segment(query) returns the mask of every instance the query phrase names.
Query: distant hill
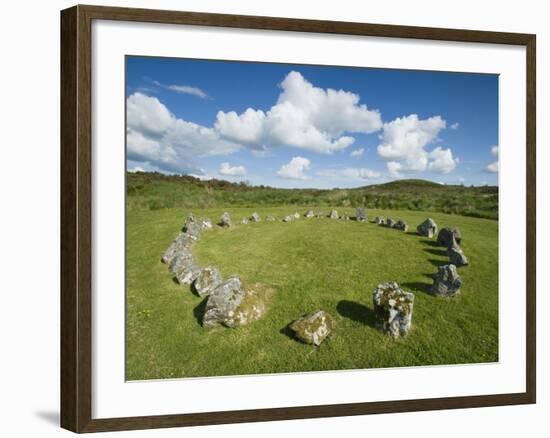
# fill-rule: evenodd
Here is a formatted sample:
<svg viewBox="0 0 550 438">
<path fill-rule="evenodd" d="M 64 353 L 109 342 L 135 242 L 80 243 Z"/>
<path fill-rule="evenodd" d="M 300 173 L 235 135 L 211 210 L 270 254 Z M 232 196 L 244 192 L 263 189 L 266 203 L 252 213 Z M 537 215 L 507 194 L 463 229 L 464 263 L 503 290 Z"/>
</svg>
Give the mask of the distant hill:
<svg viewBox="0 0 550 438">
<path fill-rule="evenodd" d="M 290 205 L 304 206 L 362 207 L 371 208 L 434 211 L 495 219 L 498 219 L 498 187 L 493 186 L 473 187 L 454 185 L 444 185 L 420 179 L 406 179 L 380 184 L 348 189 L 283 189 L 264 186 L 251 186 L 244 182 L 238 183 L 215 179 L 204 181 L 191 176 L 165 175 L 154 172 L 128 172 L 127 177 L 127 206 L 131 209 L 150 209 L 173 208 L 237 206 L 242 207 Z"/>
</svg>

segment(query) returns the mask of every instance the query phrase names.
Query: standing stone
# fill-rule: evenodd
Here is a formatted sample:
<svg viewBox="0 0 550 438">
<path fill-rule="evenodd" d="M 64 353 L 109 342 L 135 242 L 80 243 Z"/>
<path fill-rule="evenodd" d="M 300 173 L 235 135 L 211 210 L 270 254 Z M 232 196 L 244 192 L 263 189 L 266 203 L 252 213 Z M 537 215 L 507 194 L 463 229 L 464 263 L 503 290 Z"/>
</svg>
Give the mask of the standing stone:
<svg viewBox="0 0 550 438">
<path fill-rule="evenodd" d="M 393 228 L 398 229 L 404 232 L 405 232 L 408 230 L 408 226 L 404 220 L 400 219 L 393 225 Z"/>
<path fill-rule="evenodd" d="M 223 227 L 231 227 L 232 225 L 231 219 L 229 214 L 228 212 L 224 212 L 220 220 L 220 225 Z"/>
<path fill-rule="evenodd" d="M 463 251 L 453 236 L 451 243 L 447 250 L 447 254 L 449 258 L 451 264 L 455 265 L 457 267 L 464 266 L 469 264 L 469 262 Z"/>
<path fill-rule="evenodd" d="M 366 212 L 364 208 L 357 208 L 356 211 L 356 220 L 360 222 L 364 222 L 368 220 Z"/>
<path fill-rule="evenodd" d="M 393 228 L 394 224 L 395 226 L 395 221 L 391 218 L 387 218 L 386 222 L 386 226 L 390 228 Z"/>
<path fill-rule="evenodd" d="M 297 212 L 295 212 L 293 216 L 294 216 L 294 219 L 300 219 L 300 214 Z"/>
<path fill-rule="evenodd" d="M 244 219 L 241 219 L 240 223 L 245 225 L 249 223 L 249 220 L 246 218 L 242 218 Z"/>
<path fill-rule="evenodd" d="M 350 220 L 350 219 L 349 215 L 345 214 L 342 214 L 340 217 L 341 220 Z"/>
<path fill-rule="evenodd" d="M 271 215 L 267 215 L 269 216 L 266 216 L 266 221 L 271 222 L 275 221 L 277 219 L 273 216 Z"/>
<path fill-rule="evenodd" d="M 212 290 L 213 290 L 223 282 L 222 277 L 218 269 L 214 267 L 206 267 L 202 269 L 193 283 L 193 288 L 198 295 L 202 297 L 209 295 Z"/>
<path fill-rule="evenodd" d="M 438 272 L 434 276 L 434 282 L 430 290 L 430 294 L 437 296 L 445 296 L 450 297 L 455 296 L 460 293 L 460 288 L 462 284 L 462 281 L 454 264 L 438 266 Z"/>
<path fill-rule="evenodd" d="M 373 297 L 374 310 L 376 326 L 385 333 L 395 339 L 401 336 L 405 336 L 410 331 L 413 311 L 414 297 L 413 293 L 403 291 L 396 282 L 391 282 L 378 285 L 374 292 Z"/>
<path fill-rule="evenodd" d="M 259 214 L 255 212 L 251 215 L 250 220 L 252 222 L 259 222 L 261 220 L 259 215 L 257 215 Z"/>
<path fill-rule="evenodd" d="M 458 227 L 451 228 L 445 227 L 447 228 L 442 228 L 439 232 L 437 239 L 437 243 L 439 246 L 450 247 L 453 243 L 453 236 L 456 243 L 461 244 L 461 233 Z"/>
<path fill-rule="evenodd" d="M 244 291 L 242 287 L 240 279 L 236 277 L 231 277 L 212 290 L 208 296 L 205 311 L 203 318 L 203 327 L 211 327 L 222 325 L 232 328 L 242 326 L 258 319 L 264 315 L 266 310 L 265 302 L 252 290 Z"/>
<path fill-rule="evenodd" d="M 176 255 L 183 250 L 190 247 L 193 240 L 187 233 L 181 232 L 173 241 L 162 256 L 161 261 L 164 263 L 169 264 Z"/>
<path fill-rule="evenodd" d="M 437 233 L 437 225 L 433 219 L 429 218 L 427 218 L 427 219 L 417 226 L 417 232 L 419 235 L 431 238 Z"/>
<path fill-rule="evenodd" d="M 324 212 L 320 212 L 318 213 L 317 213 L 316 217 L 319 219 L 325 218 L 326 214 Z"/>
<path fill-rule="evenodd" d="M 375 216 L 374 222 L 378 225 L 384 225 L 384 217 L 378 216 L 376 218 Z"/>
<path fill-rule="evenodd" d="M 283 222 L 290 222 L 294 220 L 294 216 L 292 215 L 288 215 L 283 218 Z"/>
<path fill-rule="evenodd" d="M 313 211 L 311 210 L 307 210 L 305 214 L 303 215 L 307 218 L 313 218 L 315 215 Z"/>
<path fill-rule="evenodd" d="M 330 219 L 338 219 L 339 215 L 338 217 L 338 212 L 334 209 L 330 211 L 329 216 Z"/>
<path fill-rule="evenodd" d="M 305 315 L 292 323 L 289 327 L 295 334 L 298 339 L 307 344 L 311 344 L 318 346 L 326 339 L 333 329 L 334 323 L 332 317 L 326 312 L 322 310 L 318 310 L 316 311 Z"/>
</svg>

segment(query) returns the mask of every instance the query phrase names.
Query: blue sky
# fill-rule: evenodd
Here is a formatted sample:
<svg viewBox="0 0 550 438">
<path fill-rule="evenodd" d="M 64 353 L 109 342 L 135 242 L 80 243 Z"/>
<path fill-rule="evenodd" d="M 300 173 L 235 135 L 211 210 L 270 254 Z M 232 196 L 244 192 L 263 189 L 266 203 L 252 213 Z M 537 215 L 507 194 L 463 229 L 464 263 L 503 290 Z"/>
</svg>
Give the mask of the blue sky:
<svg viewBox="0 0 550 438">
<path fill-rule="evenodd" d="M 138 57 L 128 57 L 126 74 L 127 134 L 127 158 L 129 170 L 154 170 L 166 173 L 192 174 L 201 178 L 216 178 L 282 187 L 355 187 L 404 178 L 421 178 L 443 183 L 472 185 L 498 184 L 498 79 L 496 75 L 297 65 Z"/>
</svg>

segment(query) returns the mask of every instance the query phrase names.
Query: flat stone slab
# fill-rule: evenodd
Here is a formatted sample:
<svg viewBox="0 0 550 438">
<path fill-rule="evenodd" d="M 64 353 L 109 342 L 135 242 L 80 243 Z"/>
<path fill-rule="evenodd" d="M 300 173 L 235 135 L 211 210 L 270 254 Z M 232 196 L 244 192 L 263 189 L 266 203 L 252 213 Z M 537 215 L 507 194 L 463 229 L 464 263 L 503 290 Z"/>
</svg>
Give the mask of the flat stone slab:
<svg viewBox="0 0 550 438">
<path fill-rule="evenodd" d="M 406 336 L 409 332 L 411 327 L 414 301 L 414 294 L 412 293 L 403 291 L 395 281 L 378 285 L 373 294 L 373 301 L 376 326 L 385 333 L 395 339 Z"/>
<path fill-rule="evenodd" d="M 326 312 L 322 310 L 317 310 L 317 311 L 307 314 L 290 324 L 289 328 L 293 331 L 298 339 L 307 344 L 318 346 L 327 338 L 332 331 L 334 326 L 333 318 Z"/>
</svg>

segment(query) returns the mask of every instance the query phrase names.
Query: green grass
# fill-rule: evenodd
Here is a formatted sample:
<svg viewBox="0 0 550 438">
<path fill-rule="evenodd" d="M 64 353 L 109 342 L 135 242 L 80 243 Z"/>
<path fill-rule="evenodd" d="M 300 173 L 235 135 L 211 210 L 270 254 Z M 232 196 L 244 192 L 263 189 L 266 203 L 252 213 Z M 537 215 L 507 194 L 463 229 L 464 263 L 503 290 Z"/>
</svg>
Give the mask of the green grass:
<svg viewBox="0 0 550 438">
<path fill-rule="evenodd" d="M 307 207 L 279 207 L 191 209 L 187 208 L 166 208 L 155 210 L 128 208 L 127 220 L 127 376 L 129 380 L 226 375 L 489 362 L 498 361 L 498 221 L 430 212 L 368 210 L 370 222 L 377 215 L 404 218 L 411 230 L 406 233 L 368 223 L 323 219 L 303 219 L 290 223 L 263 221 L 226 230 L 218 227 L 204 234 L 192 251 L 201 265 L 217 265 L 224 276 L 236 274 L 247 284 L 260 283 L 273 288 L 267 314 L 263 319 L 241 328 L 203 329 L 199 323 L 204 301 L 192 293 L 189 287 L 175 284 L 160 256 L 178 232 L 188 212 L 218 220 L 224 210 L 229 211 L 235 223 L 255 210 L 262 216 L 272 214 L 278 217 L 297 211 L 302 215 Z M 448 260 L 442 248 L 434 246 L 432 241 L 414 233 L 417 224 L 429 216 L 440 226 L 459 226 L 463 235 L 462 247 L 470 260 L 470 266 L 458 268 L 464 282 L 461 295 L 451 299 L 431 296 L 425 292 L 431 283 L 429 276 Z M 412 330 L 407 338 L 393 341 L 373 327 L 372 293 L 378 283 L 394 280 L 415 295 Z M 300 315 L 319 309 L 327 310 L 335 319 L 335 330 L 319 348 L 302 344 L 291 337 L 285 327 Z M 348 207 L 347 212 L 353 216 L 355 211 Z M 313 208 L 327 212 L 329 208 Z"/>
</svg>

